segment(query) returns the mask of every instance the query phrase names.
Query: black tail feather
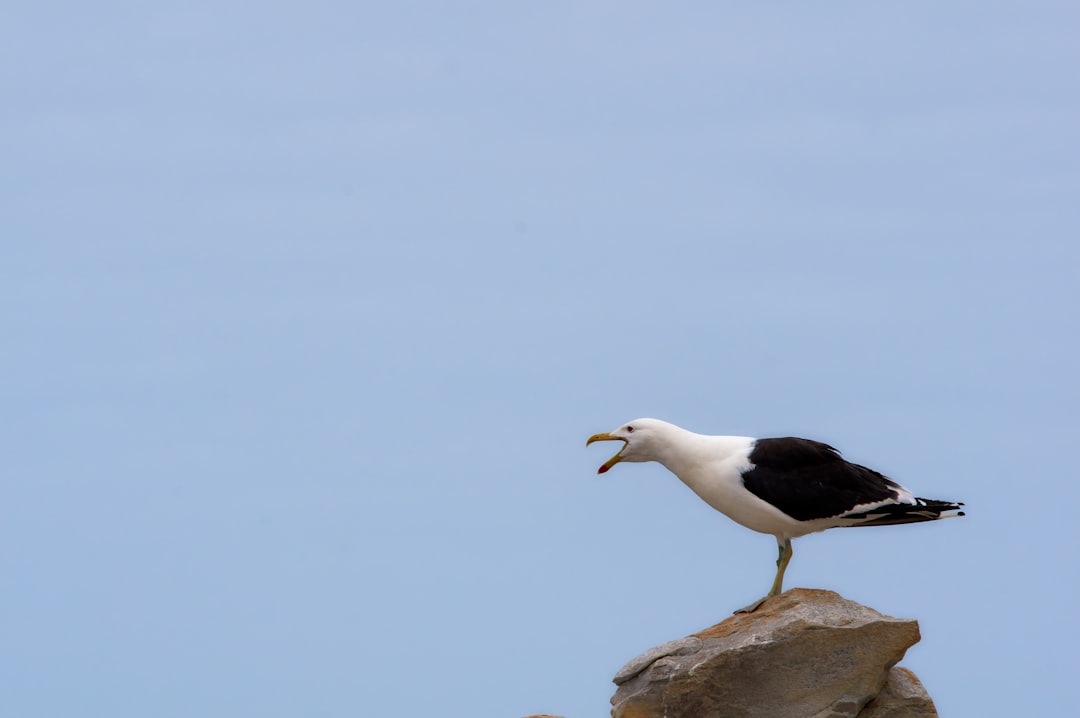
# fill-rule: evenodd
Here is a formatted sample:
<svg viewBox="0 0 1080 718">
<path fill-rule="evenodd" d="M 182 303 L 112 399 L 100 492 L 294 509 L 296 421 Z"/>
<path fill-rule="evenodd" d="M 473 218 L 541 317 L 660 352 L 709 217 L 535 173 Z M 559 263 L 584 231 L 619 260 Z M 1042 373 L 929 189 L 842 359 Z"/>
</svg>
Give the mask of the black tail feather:
<svg viewBox="0 0 1080 718">
<path fill-rule="evenodd" d="M 847 514 L 841 518 L 857 521 L 849 526 L 874 526 L 893 525 L 929 521 L 945 518 L 964 516 L 966 512 L 959 510 L 964 504 L 960 502 L 954 502 L 917 498 L 915 504 L 890 504 L 856 513 Z"/>
</svg>

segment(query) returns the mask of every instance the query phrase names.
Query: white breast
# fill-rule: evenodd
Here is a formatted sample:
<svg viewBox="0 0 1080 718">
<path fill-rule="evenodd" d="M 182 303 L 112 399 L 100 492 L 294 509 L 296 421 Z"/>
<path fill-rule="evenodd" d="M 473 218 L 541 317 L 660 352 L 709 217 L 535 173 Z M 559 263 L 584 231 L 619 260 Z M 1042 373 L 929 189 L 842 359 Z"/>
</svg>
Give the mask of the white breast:
<svg viewBox="0 0 1080 718">
<path fill-rule="evenodd" d="M 762 533 L 788 538 L 806 534 L 819 529 L 798 521 L 753 494 L 744 487 L 741 474 L 752 466 L 748 459 L 755 440 L 748 437 L 698 436 L 693 447 L 685 446 L 677 458 L 666 457 L 662 463 L 709 505 L 743 526 Z"/>
</svg>

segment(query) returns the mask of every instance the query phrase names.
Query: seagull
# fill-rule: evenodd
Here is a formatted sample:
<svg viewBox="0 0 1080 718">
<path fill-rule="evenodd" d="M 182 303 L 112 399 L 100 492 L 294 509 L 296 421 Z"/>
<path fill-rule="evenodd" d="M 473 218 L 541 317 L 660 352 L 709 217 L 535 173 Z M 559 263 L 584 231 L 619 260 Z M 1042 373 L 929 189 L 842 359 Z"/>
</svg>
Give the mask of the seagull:
<svg viewBox="0 0 1080 718">
<path fill-rule="evenodd" d="M 781 593 L 784 574 L 792 556 L 792 538 L 837 527 L 876 526 L 921 522 L 964 515 L 963 503 L 917 498 L 912 492 L 878 472 L 843 459 L 839 451 L 825 443 L 794 437 L 757 439 L 749 437 L 701 435 L 659 419 L 642 418 L 623 425 L 613 431 L 590 436 L 585 446 L 602 441 L 622 441 L 623 447 L 597 470 L 601 475 L 620 462 L 659 462 L 687 485 L 706 503 L 748 529 L 775 536 L 779 551 L 776 576 L 767 595 L 734 613 L 748 613 L 757 609 L 764 601 Z"/>
</svg>

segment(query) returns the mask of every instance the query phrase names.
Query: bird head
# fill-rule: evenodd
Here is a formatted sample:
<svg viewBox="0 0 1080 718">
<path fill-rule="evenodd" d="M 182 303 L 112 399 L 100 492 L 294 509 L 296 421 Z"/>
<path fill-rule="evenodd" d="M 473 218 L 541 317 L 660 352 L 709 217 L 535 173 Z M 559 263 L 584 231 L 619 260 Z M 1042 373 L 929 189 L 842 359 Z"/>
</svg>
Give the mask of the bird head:
<svg viewBox="0 0 1080 718">
<path fill-rule="evenodd" d="M 644 418 L 629 422 L 610 432 L 595 434 L 588 439 L 586 445 L 601 441 L 622 441 L 623 445 L 620 450 L 600 467 L 597 473 L 603 474 L 618 462 L 644 462 L 658 460 L 660 453 L 659 441 L 669 424 L 660 420 Z"/>
</svg>

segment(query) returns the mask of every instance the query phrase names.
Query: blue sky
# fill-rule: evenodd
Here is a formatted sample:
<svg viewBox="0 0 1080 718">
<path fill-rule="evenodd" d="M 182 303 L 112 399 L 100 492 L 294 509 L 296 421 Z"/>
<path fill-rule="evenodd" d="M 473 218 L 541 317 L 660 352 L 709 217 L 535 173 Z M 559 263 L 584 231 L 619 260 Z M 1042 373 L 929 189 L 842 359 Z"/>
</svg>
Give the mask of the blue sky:
<svg viewBox="0 0 1080 718">
<path fill-rule="evenodd" d="M 786 585 L 828 588 L 889 614 L 919 618 L 924 638 L 906 657 L 946 715 L 1067 714 L 1079 592 L 1074 537 L 1078 258 L 1078 12 L 1071 3 L 772 6 L 725 3 L 493 3 L 125 4 L 7 4 L 0 28 L 2 259 L 0 263 L 0 460 L 4 498 L 0 510 L 0 713 L 24 716 L 135 716 L 606 715 L 615 671 L 647 647 L 708 626 L 763 593 L 772 579 L 775 543 L 717 515 L 658 465 L 624 465 L 598 478 L 609 447 L 583 447 L 587 436 L 641 416 L 657 416 L 705 433 L 821 438 L 927 497 L 967 501 L 965 520 L 809 536 L 797 541 Z"/>
</svg>

